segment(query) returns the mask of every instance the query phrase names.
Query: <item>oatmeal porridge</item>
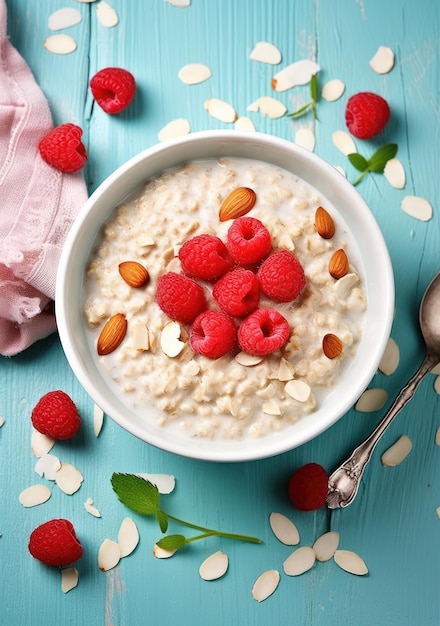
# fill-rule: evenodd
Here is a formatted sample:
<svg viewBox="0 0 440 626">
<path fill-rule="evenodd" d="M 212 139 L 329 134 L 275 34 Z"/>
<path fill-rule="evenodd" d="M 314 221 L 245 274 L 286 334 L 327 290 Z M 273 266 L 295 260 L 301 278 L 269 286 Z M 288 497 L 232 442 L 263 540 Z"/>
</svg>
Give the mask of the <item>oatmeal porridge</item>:
<svg viewBox="0 0 440 626">
<path fill-rule="evenodd" d="M 104 227 L 88 265 L 85 286 L 84 313 L 89 327 L 90 341 L 97 345 L 106 326 L 112 325 L 108 350 L 98 350 L 100 364 L 134 410 L 160 426 L 186 433 L 189 437 L 232 439 L 266 436 L 287 427 L 318 408 L 330 392 L 341 371 L 349 365 L 362 336 L 366 301 L 356 243 L 334 208 L 309 185 L 286 170 L 256 160 L 223 158 L 219 160 L 191 162 L 148 181 L 139 193 L 119 206 Z M 255 202 L 246 215 L 262 222 L 270 235 L 272 251 L 287 250 L 298 260 L 304 270 L 305 286 L 292 301 L 274 301 L 261 291 L 257 307 L 278 311 L 288 323 L 290 333 L 282 346 L 265 355 L 245 353 L 237 344 L 222 357 L 210 358 L 194 351 L 190 339 L 190 325 L 171 319 L 158 304 L 156 294 L 158 279 L 168 272 L 183 274 L 179 251 L 183 244 L 198 235 L 211 234 L 226 242 L 233 219 L 219 220 L 219 210 L 228 195 L 241 188 L 255 191 Z M 208 309 L 219 309 L 212 295 L 214 281 L 197 280 L 205 293 Z M 236 319 L 237 328 L 243 320 Z"/>
</svg>

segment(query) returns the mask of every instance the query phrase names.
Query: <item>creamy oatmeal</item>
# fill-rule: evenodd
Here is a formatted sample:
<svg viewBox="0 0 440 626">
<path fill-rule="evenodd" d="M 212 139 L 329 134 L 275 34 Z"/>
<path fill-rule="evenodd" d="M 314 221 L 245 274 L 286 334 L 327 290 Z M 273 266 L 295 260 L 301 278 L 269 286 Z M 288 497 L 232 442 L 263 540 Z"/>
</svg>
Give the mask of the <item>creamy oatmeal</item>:
<svg viewBox="0 0 440 626">
<path fill-rule="evenodd" d="M 84 311 L 90 330 L 90 340 L 96 345 L 101 330 L 111 317 L 120 314 L 126 319 L 126 332 L 120 345 L 108 354 L 99 357 L 100 363 L 136 412 L 166 428 L 177 429 L 191 437 L 232 439 L 265 436 L 285 428 L 321 405 L 344 367 L 348 367 L 362 335 L 366 300 L 361 277 L 356 243 L 333 207 L 305 182 L 283 169 L 257 161 L 235 158 L 190 163 L 147 182 L 141 192 L 118 207 L 110 221 L 105 225 L 87 270 Z M 219 207 L 230 191 L 243 186 L 255 190 L 257 200 L 249 215 L 262 221 L 270 233 L 274 249 L 286 249 L 293 252 L 304 268 L 307 284 L 298 298 L 292 302 L 275 304 L 262 294 L 259 306 L 275 308 L 289 321 L 291 335 L 284 347 L 264 357 L 256 357 L 236 351 L 214 360 L 193 353 L 188 340 L 189 328 L 168 318 L 155 302 L 155 287 L 158 277 L 168 271 L 180 272 L 179 247 L 188 239 L 198 234 L 213 233 L 225 241 L 231 221 L 219 222 Z M 127 261 L 140 263 L 148 271 L 149 281 L 138 289 L 126 283 L 119 272 L 119 265 Z M 315 225 L 316 209 L 321 206 L 332 216 L 336 227 L 333 237 L 326 239 L 319 234 Z M 336 278 L 329 273 L 329 264 L 335 252 L 342 249 L 346 252 L 349 264 L 342 277 Z M 335 339 L 342 345 L 342 351 L 336 358 L 330 351 Z M 205 283 L 206 291 L 212 309 L 216 305 L 210 294 L 213 286 Z M 328 345 L 323 349 L 324 336 Z"/>
</svg>

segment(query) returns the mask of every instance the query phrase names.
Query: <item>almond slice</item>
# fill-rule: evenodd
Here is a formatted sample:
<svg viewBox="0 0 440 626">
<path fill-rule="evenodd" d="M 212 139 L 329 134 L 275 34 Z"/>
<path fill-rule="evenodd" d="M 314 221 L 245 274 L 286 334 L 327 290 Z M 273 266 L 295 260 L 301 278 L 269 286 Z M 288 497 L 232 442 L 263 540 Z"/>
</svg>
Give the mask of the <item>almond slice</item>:
<svg viewBox="0 0 440 626">
<path fill-rule="evenodd" d="M 254 366 L 260 364 L 264 360 L 263 356 L 252 355 L 248 353 L 244 352 L 240 352 L 235 356 L 235 360 L 240 364 L 247 367 Z"/>
<path fill-rule="evenodd" d="M 397 441 L 382 454 L 381 459 L 383 465 L 389 467 L 394 467 L 401 463 L 408 455 L 412 449 L 412 442 L 410 438 L 406 435 L 402 435 Z"/>
<path fill-rule="evenodd" d="M 150 339 L 149 330 L 145 324 L 139 321 L 134 324 L 132 334 L 133 344 L 135 348 L 138 352 L 148 351 L 150 348 Z"/>
<path fill-rule="evenodd" d="M 69 54 L 73 52 L 77 49 L 77 45 L 75 40 L 70 35 L 64 34 L 58 34 L 47 37 L 43 43 L 44 48 L 48 51 L 55 54 Z"/>
<path fill-rule="evenodd" d="M 136 475 L 150 482 L 157 487 L 158 491 L 162 494 L 169 494 L 174 490 L 175 486 L 175 479 L 174 475 L 162 474 L 139 473 Z"/>
<path fill-rule="evenodd" d="M 311 392 L 311 387 L 305 382 L 300 380 L 291 380 L 286 383 L 285 388 L 286 393 L 294 399 L 300 402 L 306 402 L 310 396 Z"/>
<path fill-rule="evenodd" d="M 384 74 L 389 72 L 393 68 L 395 59 L 393 50 L 386 46 L 379 46 L 376 52 L 369 62 L 370 67 L 378 74 Z"/>
<path fill-rule="evenodd" d="M 395 341 L 390 337 L 388 340 L 386 348 L 382 358 L 379 364 L 378 368 L 382 373 L 386 375 L 390 375 L 394 373 L 397 368 L 399 364 L 400 358 L 400 352 L 398 347 Z"/>
<path fill-rule="evenodd" d="M 127 556 L 133 552 L 137 546 L 139 542 L 139 534 L 137 526 L 134 521 L 130 517 L 126 517 L 121 524 L 118 534 L 118 542 L 120 549 L 120 557 L 122 558 Z"/>
<path fill-rule="evenodd" d="M 149 274 L 147 270 L 143 265 L 136 261 L 125 261 L 120 263 L 118 267 L 119 272 L 124 281 L 130 286 L 134 288 L 140 288 L 144 286 L 148 283 L 149 279 Z"/>
<path fill-rule="evenodd" d="M 114 568 L 119 562 L 121 557 L 119 544 L 109 539 L 105 539 L 102 543 L 99 549 L 98 556 L 98 566 L 101 571 L 107 571 Z"/>
<path fill-rule="evenodd" d="M 30 508 L 45 503 L 52 496 L 50 489 L 46 485 L 40 484 L 35 484 L 23 490 L 19 495 L 19 502 L 26 508 Z"/>
<path fill-rule="evenodd" d="M 227 102 L 217 98 L 210 98 L 205 101 L 204 107 L 207 112 L 213 117 L 222 122 L 227 123 L 232 123 L 236 121 L 238 117 L 234 108 Z"/>
<path fill-rule="evenodd" d="M 401 206 L 402 210 L 412 217 L 419 220 L 424 221 L 429 221 L 432 217 L 432 206 L 426 199 L 411 195 L 407 195 L 402 201 Z"/>
<path fill-rule="evenodd" d="M 405 171 L 403 165 L 399 159 L 395 157 L 389 160 L 386 164 L 383 172 L 385 177 L 391 186 L 398 189 L 404 189 L 406 182 L 406 176 Z"/>
<path fill-rule="evenodd" d="M 328 270 L 331 276 L 336 279 L 340 279 L 348 273 L 349 267 L 349 263 L 347 255 L 345 251 L 341 248 L 334 252 L 329 262 Z"/>
<path fill-rule="evenodd" d="M 180 340 L 181 334 L 181 327 L 176 321 L 170 321 L 165 326 L 162 331 L 160 339 L 160 345 L 162 350 L 165 355 L 171 358 L 177 357 L 182 351 L 185 346 L 185 342 Z"/>
<path fill-rule="evenodd" d="M 307 59 L 295 62 L 289 65 L 276 74 L 275 75 L 272 80 L 272 88 L 278 92 L 285 91 L 295 86 L 309 83 L 313 75 L 319 72 L 320 66 L 313 61 Z"/>
<path fill-rule="evenodd" d="M 127 320 L 123 314 L 115 314 L 108 320 L 102 329 L 97 342 L 97 351 L 99 356 L 110 354 L 119 347 L 125 337 L 127 329 Z"/>
<path fill-rule="evenodd" d="M 191 132 L 191 128 L 190 124 L 188 120 L 184 118 L 179 118 L 171 121 L 167 124 L 159 131 L 158 136 L 159 141 L 163 142 L 178 137 L 183 136 Z"/>
<path fill-rule="evenodd" d="M 107 28 L 112 28 L 116 26 L 119 22 L 118 14 L 115 9 L 106 2 L 104 0 L 100 0 L 96 7 L 96 12 L 99 23 L 103 26 Z"/>
<path fill-rule="evenodd" d="M 104 413 L 103 411 L 98 405 L 94 404 L 93 417 L 93 424 L 95 437 L 98 437 L 101 431 L 103 425 L 104 417 Z"/>
<path fill-rule="evenodd" d="M 365 563 L 361 557 L 355 553 L 351 551 L 345 550 L 336 550 L 333 558 L 336 564 L 342 569 L 350 573 L 361 576 L 361 575 L 365 575 L 368 573 L 368 569 Z"/>
<path fill-rule="evenodd" d="M 333 556 L 338 547 L 339 543 L 339 532 L 331 531 L 324 534 L 317 538 L 313 545 L 313 549 L 315 553 L 317 561 L 324 562 L 330 560 Z"/>
<path fill-rule="evenodd" d="M 76 587 L 78 583 L 79 578 L 79 574 L 77 569 L 73 567 L 68 567 L 61 570 L 61 586 L 63 593 L 67 593 Z"/>
<path fill-rule="evenodd" d="M 210 78 L 212 74 L 210 69 L 208 66 L 201 63 L 192 63 L 184 66 L 180 69 L 178 73 L 178 77 L 183 83 L 187 85 L 191 85 L 198 84 L 205 81 Z"/>
<path fill-rule="evenodd" d="M 251 119 L 245 116 L 243 116 L 238 118 L 235 122 L 234 126 L 235 130 L 240 131 L 250 132 L 254 132 L 256 129 L 254 124 Z"/>
<path fill-rule="evenodd" d="M 313 153 L 315 147 L 316 141 L 315 134 L 311 128 L 299 128 L 295 134 L 295 143 L 308 150 Z"/>
<path fill-rule="evenodd" d="M 79 490 L 81 486 L 84 479 L 80 471 L 71 464 L 66 463 L 61 465 L 61 468 L 57 471 L 55 481 L 57 485 L 62 491 L 68 495 L 71 495 Z"/>
<path fill-rule="evenodd" d="M 356 147 L 354 141 L 350 135 L 344 131 L 338 130 L 333 133 L 332 138 L 334 144 L 344 155 L 348 155 L 356 152 Z"/>
<path fill-rule="evenodd" d="M 175 554 L 177 550 L 176 549 L 170 550 L 166 550 L 156 545 L 154 545 L 153 552 L 154 557 L 160 559 L 165 559 L 170 558 Z"/>
<path fill-rule="evenodd" d="M 281 415 L 281 410 L 278 404 L 272 399 L 271 399 L 264 403 L 263 402 L 262 409 L 263 413 L 264 413 L 268 415 L 279 416 Z"/>
<path fill-rule="evenodd" d="M 40 476 L 52 481 L 56 480 L 56 475 L 61 467 L 61 463 L 59 459 L 55 456 L 50 454 L 43 454 L 38 460 L 35 465 L 35 472 L 40 475 Z"/>
<path fill-rule="evenodd" d="M 283 563 L 283 569 L 287 576 L 297 576 L 302 574 L 311 569 L 315 565 L 316 557 L 314 549 L 306 545 L 295 550 Z"/>
<path fill-rule="evenodd" d="M 384 406 L 387 400 L 388 396 L 386 390 L 379 388 L 370 388 L 363 393 L 355 405 L 355 410 L 361 412 L 371 412 L 379 410 Z"/>
<path fill-rule="evenodd" d="M 91 515 L 97 518 L 98 518 L 102 517 L 98 509 L 94 506 L 94 502 L 92 498 L 87 498 L 87 499 L 84 503 L 84 507 L 87 512 Z"/>
<path fill-rule="evenodd" d="M 255 46 L 249 56 L 250 59 L 256 61 L 273 65 L 276 65 L 280 63 L 282 58 L 281 53 L 278 48 L 274 45 L 268 42 L 264 41 L 259 41 Z"/>
<path fill-rule="evenodd" d="M 253 189 L 246 187 L 239 187 L 230 192 L 222 203 L 219 212 L 219 220 L 222 222 L 243 216 L 251 210 L 255 204 L 256 200 L 256 195 Z"/>
<path fill-rule="evenodd" d="M 82 14 L 78 9 L 70 7 L 65 7 L 51 13 L 48 19 L 48 28 L 53 31 L 56 30 L 60 30 L 74 26 L 82 21 Z"/>
<path fill-rule="evenodd" d="M 201 578 L 207 581 L 215 580 L 222 577 L 226 572 L 228 568 L 228 557 L 223 551 L 218 551 L 213 554 L 205 559 L 202 563 L 199 568 L 199 573 Z"/>
<path fill-rule="evenodd" d="M 280 573 L 276 570 L 267 570 L 260 575 L 255 582 L 252 588 L 252 597 L 259 602 L 263 601 L 273 594 L 277 588 L 280 580 Z"/>
<path fill-rule="evenodd" d="M 436 432 L 435 439 L 435 444 L 438 446 L 440 446 L 440 427 L 438 427 Z"/>
<path fill-rule="evenodd" d="M 269 523 L 274 534 L 280 542 L 286 545 L 296 545 L 300 542 L 300 538 L 298 530 L 294 523 L 284 515 L 279 513 L 274 512 L 270 514 Z"/>
<path fill-rule="evenodd" d="M 321 95 L 326 101 L 331 102 L 338 100 L 343 94 L 345 90 L 345 84 L 339 79 L 333 79 L 324 84 L 322 88 Z"/>
<path fill-rule="evenodd" d="M 46 435 L 44 435 L 35 430 L 32 432 L 31 443 L 31 448 L 33 453 L 35 457 L 40 458 L 51 450 L 55 443 L 54 439 Z"/>
<path fill-rule="evenodd" d="M 333 219 L 326 209 L 319 205 L 315 212 L 315 227 L 318 233 L 322 238 L 326 239 L 330 239 L 334 236 L 335 232 L 335 224 Z"/>
<path fill-rule="evenodd" d="M 277 119 L 283 117 L 287 111 L 287 107 L 282 103 L 274 98 L 270 96 L 262 96 L 255 101 L 247 107 L 247 110 L 253 112 L 260 112 L 263 116 L 268 117 L 271 119 Z"/>
</svg>

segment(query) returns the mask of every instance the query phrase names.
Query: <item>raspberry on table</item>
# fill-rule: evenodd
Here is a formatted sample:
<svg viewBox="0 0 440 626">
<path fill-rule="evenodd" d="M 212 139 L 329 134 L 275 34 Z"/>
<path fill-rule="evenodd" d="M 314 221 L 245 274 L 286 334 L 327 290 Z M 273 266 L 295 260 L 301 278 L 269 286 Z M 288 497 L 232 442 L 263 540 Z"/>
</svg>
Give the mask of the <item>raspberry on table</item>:
<svg viewBox="0 0 440 626">
<path fill-rule="evenodd" d="M 236 263 L 243 266 L 251 266 L 258 263 L 269 254 L 272 246 L 271 237 L 269 232 L 265 225 L 259 220 L 255 218 L 246 216 L 235 219 L 228 231 L 227 238 L 229 252 Z"/>
<path fill-rule="evenodd" d="M 156 300 L 161 310 L 165 313 L 173 320 L 180 322 L 189 324 L 193 322 L 198 315 L 207 308 L 207 302 L 204 290 L 196 281 L 189 277 L 173 272 L 167 272 L 159 277 L 156 287 Z"/>
<path fill-rule="evenodd" d="M 199 279 L 209 281 L 215 280 L 232 268 L 234 264 L 232 259 L 226 246 L 220 238 L 216 236 L 208 234 L 202 234 L 194 237 L 184 243 L 180 249 L 178 254 L 184 273 Z"/>
<path fill-rule="evenodd" d="M 351 134 L 360 139 L 369 139 L 382 131 L 389 119 L 391 114 L 390 107 L 384 98 L 372 92 L 361 92 L 354 95 L 349 98 L 346 105 L 345 116 L 346 125 Z"/>
<path fill-rule="evenodd" d="M 307 463 L 294 472 L 290 478 L 288 484 L 288 496 L 290 501 L 298 510 L 309 511 L 320 509 L 325 505 L 328 489 L 328 476 L 326 470 L 320 465 L 316 463 Z"/>
<path fill-rule="evenodd" d="M 63 567 L 72 564 L 81 558 L 83 553 L 83 549 L 81 544 L 77 537 L 72 523 L 66 519 L 61 518 L 50 520 L 42 524 L 33 530 L 30 536 L 28 547 L 29 551 L 34 558 L 47 565 L 57 567 Z"/>
<path fill-rule="evenodd" d="M 228 315 L 220 311 L 212 310 L 207 310 L 200 314 L 195 320 L 191 328 L 190 335 L 190 345 L 195 352 L 211 359 L 216 359 L 231 351 L 235 345 L 236 341 L 236 327 L 233 319 Z"/>
<path fill-rule="evenodd" d="M 136 90 L 136 82 L 134 76 L 128 71 L 122 68 L 112 67 L 107 67 L 97 72 L 92 78 L 90 82 L 91 92 L 97 103 L 107 114 L 117 114 L 127 108 L 134 98 Z"/>
<path fill-rule="evenodd" d="M 31 420 L 34 427 L 37 431 L 54 439 L 59 440 L 66 440 L 72 438 L 78 431 L 81 424 L 81 420 L 76 406 L 72 399 L 64 391 L 58 390 L 48 392 L 42 396 L 33 409 L 31 415 Z"/>
<path fill-rule="evenodd" d="M 257 277 L 260 283 L 261 291 L 268 297 L 277 302 L 290 302 L 297 298 L 305 286 L 306 279 L 303 267 L 295 255 L 287 250 L 279 250 L 270 254 L 263 262 L 259 268 L 257 273 Z"/>
<path fill-rule="evenodd" d="M 243 318 L 252 312 L 258 307 L 260 296 L 260 285 L 258 279 L 252 271 L 242 268 L 237 268 L 228 272 L 215 283 L 212 294 L 222 311 L 234 317 Z"/>
<path fill-rule="evenodd" d="M 81 169 L 86 163 L 88 158 L 86 149 L 81 140 L 82 134 L 82 129 L 78 126 L 71 123 L 65 123 L 51 130 L 39 143 L 39 152 L 43 160 L 54 168 L 67 173 L 72 173 Z"/>
<path fill-rule="evenodd" d="M 285 317 L 275 309 L 267 308 L 259 308 L 243 320 L 238 329 L 238 342 L 242 350 L 247 353 L 259 356 L 264 356 L 273 352 L 282 347 L 288 340 L 291 332 L 289 324 Z"/>
</svg>

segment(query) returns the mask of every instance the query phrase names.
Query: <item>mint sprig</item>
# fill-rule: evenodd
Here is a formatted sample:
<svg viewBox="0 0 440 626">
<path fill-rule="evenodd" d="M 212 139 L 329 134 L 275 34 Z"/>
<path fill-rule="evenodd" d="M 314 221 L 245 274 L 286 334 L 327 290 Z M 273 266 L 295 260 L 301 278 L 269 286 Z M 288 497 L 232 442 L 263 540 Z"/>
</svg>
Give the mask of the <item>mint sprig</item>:
<svg viewBox="0 0 440 626">
<path fill-rule="evenodd" d="M 365 157 L 358 153 L 352 153 L 347 156 L 351 164 L 361 173 L 352 184 L 355 186 L 361 182 L 361 181 L 368 172 L 379 173 L 383 173 L 387 162 L 397 154 L 398 148 L 397 144 L 393 143 L 381 147 L 367 160 Z"/>
<path fill-rule="evenodd" d="M 261 543 L 260 539 L 244 535 L 224 532 L 207 528 L 185 521 L 167 513 L 160 506 L 160 494 L 156 486 L 146 479 L 133 474 L 113 473 L 111 480 L 112 487 L 120 501 L 131 510 L 143 515 L 155 517 L 162 533 L 167 532 L 170 520 L 199 532 L 201 533 L 188 538 L 180 534 L 173 534 L 167 535 L 156 542 L 159 547 L 168 550 L 178 550 L 195 541 L 212 537 L 221 537 L 255 543 Z"/>
<path fill-rule="evenodd" d="M 317 112 L 317 103 L 319 100 L 318 87 L 318 83 L 317 74 L 313 74 L 310 81 L 310 93 L 311 101 L 301 107 L 297 110 L 287 115 L 295 120 L 296 119 L 302 116 L 311 110 L 314 119 L 318 121 Z"/>
</svg>

